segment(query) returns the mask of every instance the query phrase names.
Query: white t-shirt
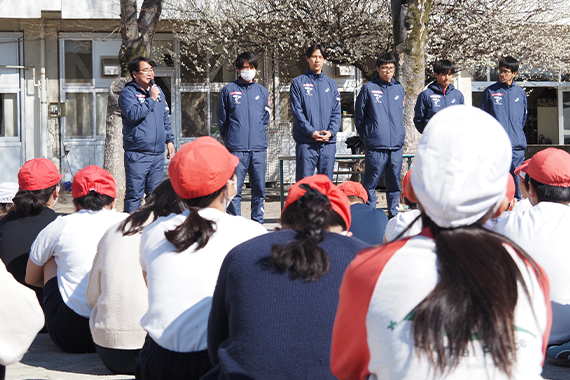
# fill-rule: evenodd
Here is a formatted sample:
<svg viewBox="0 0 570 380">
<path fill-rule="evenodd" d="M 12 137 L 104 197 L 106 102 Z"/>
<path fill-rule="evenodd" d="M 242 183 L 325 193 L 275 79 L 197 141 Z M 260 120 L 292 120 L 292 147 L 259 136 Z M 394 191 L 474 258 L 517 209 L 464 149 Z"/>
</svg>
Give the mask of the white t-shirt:
<svg viewBox="0 0 570 380">
<path fill-rule="evenodd" d="M 542 202 L 525 212 L 512 213 L 506 218 L 495 226 L 493 230 L 511 239 L 522 247 L 546 272 L 550 282 L 550 297 L 552 308 L 552 326 L 549 344 L 555 344 L 570 341 L 570 283 L 568 279 L 570 271 L 570 256 L 569 252 L 570 242 L 570 208 L 563 204 L 548 202 Z"/>
<path fill-rule="evenodd" d="M 206 208 L 198 211 L 202 217 L 216 223 L 216 231 L 210 238 L 206 246 L 198 251 L 194 251 L 196 244 L 183 252 L 175 252 L 175 246 L 166 240 L 164 233 L 174 229 L 185 221 L 189 214 L 188 209 L 183 213 L 159 218 L 143 230 L 141 244 L 141 265 L 146 274 L 149 297 L 149 309 L 142 319 L 141 324 L 157 344 L 169 350 L 179 352 L 193 352 L 207 349 L 207 327 L 212 298 L 222 262 L 229 251 L 235 246 L 268 231 L 260 224 L 237 216 L 232 216 L 213 208 Z"/>
<path fill-rule="evenodd" d="M 405 212 L 398 213 L 395 217 L 389 220 L 386 227 L 385 234 L 387 243 L 393 241 L 403 231 L 421 214 L 421 210 L 416 209 Z M 403 238 L 416 235 L 420 233 L 422 229 L 422 222 L 420 217 L 407 232 L 400 237 Z"/>
<path fill-rule="evenodd" d="M 516 202 L 514 207 L 513 208 L 512 212 L 523 212 L 527 210 L 532 208 L 533 206 L 529 199 L 530 198 L 526 198 Z"/>
<path fill-rule="evenodd" d="M 331 358 L 331 368 L 334 375 L 342 380 L 367 378 L 371 380 L 382 379 L 446 379 L 451 380 L 478 379 L 507 380 L 507 376 L 494 366 L 491 356 L 486 354 L 481 344 L 475 339 L 468 346 L 457 368 L 447 376 L 434 376 L 434 371 L 425 355 L 416 356 L 412 319 L 416 306 L 431 293 L 440 280 L 440 270 L 435 248 L 435 239 L 420 234 L 407 240 L 402 240 L 361 252 L 346 270 L 340 290 L 340 298 L 333 331 Z M 506 246 L 520 271 L 530 295 L 530 300 L 519 283 L 518 298 L 514 312 L 515 338 L 517 353 L 517 362 L 513 364 L 513 379 L 541 379 L 545 345 L 548 333 L 548 312 L 545 294 L 534 273 L 511 247 Z"/>
<path fill-rule="evenodd" d="M 67 306 L 81 316 L 89 318 L 91 310 L 86 300 L 86 290 L 89 272 L 91 269 L 99 241 L 108 228 L 112 225 L 126 218 L 129 214 L 103 209 L 99 211 L 81 210 L 76 213 L 59 217 L 42 230 L 32 245 L 30 256 L 31 261 L 38 266 L 42 266 L 54 255 L 57 266 L 57 272 L 58 286 L 63 300 Z"/>
<path fill-rule="evenodd" d="M 14 277 L 7 271 L 4 263 L 0 261 L 0 365 L 8 365 L 18 362 L 26 352 L 32 343 L 38 333 L 44 325 L 44 314 L 34 291 L 16 281 Z"/>
</svg>

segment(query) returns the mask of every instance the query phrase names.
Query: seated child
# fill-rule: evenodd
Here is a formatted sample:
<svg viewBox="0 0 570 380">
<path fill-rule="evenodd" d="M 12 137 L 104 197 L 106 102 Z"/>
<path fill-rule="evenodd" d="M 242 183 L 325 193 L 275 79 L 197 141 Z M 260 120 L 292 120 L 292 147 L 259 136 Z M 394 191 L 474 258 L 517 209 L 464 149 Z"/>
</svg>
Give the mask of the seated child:
<svg viewBox="0 0 570 380">
<path fill-rule="evenodd" d="M 119 213 L 114 210 L 116 191 L 115 181 L 109 172 L 92 164 L 77 172 L 73 179 L 72 188 L 73 200 L 77 213 L 59 217 L 40 232 L 31 249 L 26 275 L 26 283 L 44 287 L 43 306 L 47 330 L 54 343 L 65 352 L 77 353 L 96 352 L 89 326 L 89 318 L 91 309 L 86 300 L 86 290 L 88 278 L 99 241 L 109 227 L 128 216 L 124 213 Z"/>
</svg>

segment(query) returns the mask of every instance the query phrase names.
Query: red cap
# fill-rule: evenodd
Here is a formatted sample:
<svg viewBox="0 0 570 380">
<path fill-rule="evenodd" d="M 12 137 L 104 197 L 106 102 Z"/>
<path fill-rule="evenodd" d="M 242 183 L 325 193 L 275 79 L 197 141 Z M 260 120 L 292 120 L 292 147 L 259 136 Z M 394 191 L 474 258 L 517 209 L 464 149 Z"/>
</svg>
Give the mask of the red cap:
<svg viewBox="0 0 570 380">
<path fill-rule="evenodd" d="M 337 186 L 346 196 L 356 196 L 361 198 L 366 203 L 368 199 L 368 195 L 361 183 L 352 181 L 347 181 Z"/>
<path fill-rule="evenodd" d="M 230 153 L 225 147 L 213 138 L 208 136 L 203 136 L 190 143 L 184 144 L 171 160 L 168 170 L 169 176 L 173 187 L 176 193 L 183 199 L 193 199 L 211 194 L 220 189 L 231 179 L 239 162 L 238 158 Z"/>
<path fill-rule="evenodd" d="M 116 198 L 116 186 L 115 181 L 110 173 L 106 170 L 95 165 L 90 165 L 78 171 L 73 178 L 72 187 L 72 197 L 74 199 L 86 196 L 90 191 L 94 191 L 100 194 L 106 195 L 113 198 Z"/>
<path fill-rule="evenodd" d="M 535 154 L 530 161 L 527 168 L 527 174 L 533 179 L 541 183 L 548 185 L 560 187 L 570 187 L 570 154 L 560 149 L 554 148 L 548 148 Z"/>
<path fill-rule="evenodd" d="M 515 192 L 516 188 L 515 189 L 515 184 L 513 176 L 509 174 L 508 177 L 507 187 L 506 196 L 510 202 L 511 201 L 512 201 L 515 196 Z"/>
<path fill-rule="evenodd" d="M 525 161 L 519 166 L 514 170 L 514 174 L 518 176 L 523 180 L 525 179 L 525 175 L 527 171 L 528 165 L 531 159 L 529 159 Z"/>
<path fill-rule="evenodd" d="M 418 201 L 413 189 L 410 181 L 412 169 L 408 170 L 403 180 L 403 185 L 402 183 L 404 197 L 408 199 L 410 201 L 414 203 L 418 203 Z"/>
<path fill-rule="evenodd" d="M 283 208 L 282 212 L 290 205 L 295 202 L 307 192 L 299 186 L 306 183 L 312 188 L 327 196 L 330 201 L 332 207 L 342 218 L 346 225 L 346 229 L 349 230 L 351 222 L 350 204 L 347 196 L 335 185 L 331 181 L 325 174 L 319 174 L 314 176 L 306 177 L 296 183 L 291 187 Z"/>
<path fill-rule="evenodd" d="M 40 190 L 48 188 L 57 184 L 63 176 L 59 172 L 55 164 L 51 160 L 43 158 L 36 158 L 28 161 L 22 166 L 18 174 L 18 183 L 20 188 L 24 190 Z"/>
</svg>

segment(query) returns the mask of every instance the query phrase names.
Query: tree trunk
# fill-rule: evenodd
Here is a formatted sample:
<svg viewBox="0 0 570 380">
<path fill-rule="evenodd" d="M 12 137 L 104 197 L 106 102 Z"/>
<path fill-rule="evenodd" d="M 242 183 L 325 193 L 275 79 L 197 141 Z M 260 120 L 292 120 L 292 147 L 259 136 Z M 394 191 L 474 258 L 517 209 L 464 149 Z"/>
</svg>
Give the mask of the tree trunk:
<svg viewBox="0 0 570 380">
<path fill-rule="evenodd" d="M 391 0 L 393 32 L 395 47 L 396 65 L 396 78 L 404 87 L 406 94 L 404 117 L 406 133 L 406 138 L 404 146 L 404 153 L 414 153 L 418 142 L 421 135 L 417 131 L 413 123 L 414 109 L 418 95 L 424 89 L 425 73 L 425 45 L 427 37 L 427 29 L 432 0 Z"/>
<path fill-rule="evenodd" d="M 137 0 L 120 0 L 121 12 L 121 28 L 122 44 L 118 56 L 121 66 L 121 77 L 114 80 L 110 87 L 107 112 L 104 168 L 112 174 L 116 182 L 117 188 L 116 208 L 122 212 L 124 206 L 125 186 L 124 154 L 122 136 L 122 123 L 121 114 L 118 104 L 119 95 L 129 80 L 130 74 L 127 68 L 128 63 L 135 57 L 140 56 L 150 58 L 152 49 L 152 43 L 156 28 L 162 9 L 162 0 L 144 0 L 137 20 Z"/>
<path fill-rule="evenodd" d="M 120 77 L 114 80 L 111 85 L 108 99 L 106 123 L 105 159 L 104 168 L 111 173 L 116 182 L 117 188 L 116 207 L 118 211 L 123 211 L 125 191 L 125 181 L 124 154 L 122 136 L 122 127 L 121 112 L 119 108 L 118 101 L 119 95 L 128 82 L 128 78 Z"/>
</svg>

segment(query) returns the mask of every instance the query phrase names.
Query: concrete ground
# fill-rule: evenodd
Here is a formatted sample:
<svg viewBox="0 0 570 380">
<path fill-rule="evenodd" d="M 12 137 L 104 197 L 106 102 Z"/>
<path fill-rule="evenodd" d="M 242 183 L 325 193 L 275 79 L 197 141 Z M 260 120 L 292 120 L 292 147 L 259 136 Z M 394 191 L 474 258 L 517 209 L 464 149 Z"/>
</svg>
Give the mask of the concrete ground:
<svg viewBox="0 0 570 380">
<path fill-rule="evenodd" d="M 122 375 L 115 375 L 108 370 L 100 360 L 97 354 L 70 354 L 60 351 L 52 342 L 48 334 L 43 333 L 38 335 L 28 351 L 20 362 L 7 367 L 6 374 L 6 379 L 28 379 L 32 380 L 47 379 L 53 380 L 82 379 L 134 379 L 134 376 Z M 268 190 L 265 212 L 265 225 L 270 231 L 279 225 L 280 208 L 279 193 L 279 187 Z M 563 380 L 570 379 L 570 368 L 556 367 L 546 363 L 543 369 L 543 378 L 550 380 Z M 74 211 L 70 198 L 64 195 L 55 208 L 58 213 L 70 213 Z M 250 218 L 250 194 L 249 189 L 244 189 L 242 200 L 242 213 L 245 218 Z M 385 194 L 378 192 L 378 208 L 386 208 Z"/>
</svg>

